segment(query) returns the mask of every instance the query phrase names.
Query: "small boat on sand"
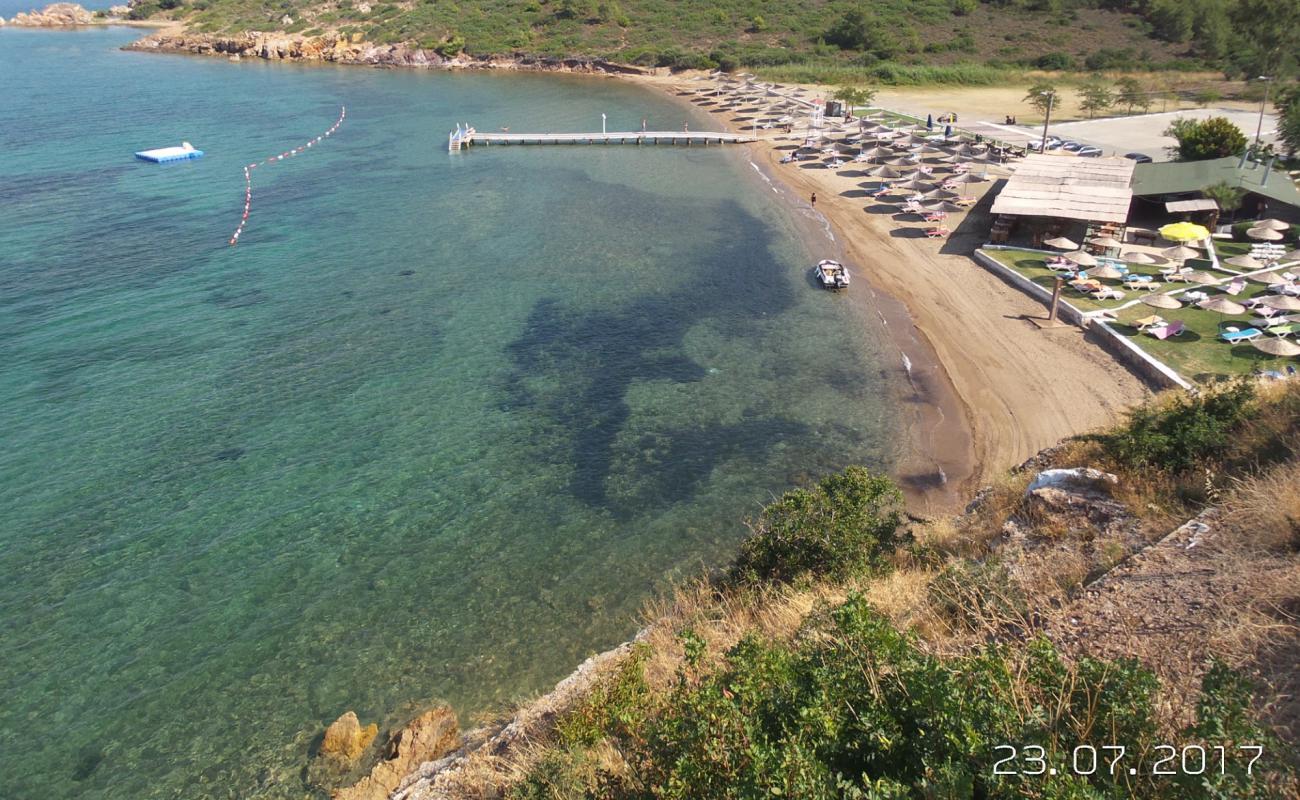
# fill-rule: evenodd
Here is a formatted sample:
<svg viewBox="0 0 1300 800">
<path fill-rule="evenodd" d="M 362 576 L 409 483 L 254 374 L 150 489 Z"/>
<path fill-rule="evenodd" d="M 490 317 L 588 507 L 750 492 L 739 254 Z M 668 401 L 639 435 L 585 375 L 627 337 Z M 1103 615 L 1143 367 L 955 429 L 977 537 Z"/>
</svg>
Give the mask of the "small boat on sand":
<svg viewBox="0 0 1300 800">
<path fill-rule="evenodd" d="M 847 288 L 850 284 L 850 276 L 847 270 L 840 262 L 827 259 L 819 262 L 815 269 L 818 280 L 825 289 L 835 290 Z"/>
</svg>

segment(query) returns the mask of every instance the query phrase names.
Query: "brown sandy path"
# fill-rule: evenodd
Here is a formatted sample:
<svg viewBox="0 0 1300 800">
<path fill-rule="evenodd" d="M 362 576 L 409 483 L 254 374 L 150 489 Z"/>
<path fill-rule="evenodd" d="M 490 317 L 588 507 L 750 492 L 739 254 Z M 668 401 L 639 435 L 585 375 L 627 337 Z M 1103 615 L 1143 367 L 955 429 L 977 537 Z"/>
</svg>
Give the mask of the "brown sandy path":
<svg viewBox="0 0 1300 800">
<path fill-rule="evenodd" d="M 947 425 L 927 438 L 924 431 L 913 431 L 913 452 L 904 455 L 905 469 L 926 470 L 926 462 L 944 468 L 949 482 L 944 495 L 967 493 L 1060 439 L 1103 426 L 1125 409 L 1151 395 L 1147 387 L 1073 326 L 1041 331 L 1025 318 L 1045 316 L 1044 307 L 980 267 L 968 256 L 985 238 L 988 223 L 972 222 L 969 232 L 958 229 L 963 215 L 956 215 L 948 224 L 958 233 L 945 242 L 913 237 L 895 229 L 926 227 L 918 222 L 899 222 L 889 215 L 867 212 L 875 201 L 854 194 L 863 178 L 778 162 L 790 140 L 768 138 L 751 146 L 753 159 L 794 190 L 805 213 L 810 194 L 817 192 L 816 212 L 826 215 L 846 250 L 852 272 L 906 305 L 915 331 L 890 331 L 905 353 L 909 335 L 934 351 L 942 374 L 958 398 L 965 431 Z M 851 291 L 864 313 L 877 313 L 871 293 L 855 286 Z M 661 79 L 650 82 L 664 88 L 700 86 Z M 720 126 L 732 124 L 727 114 L 714 114 Z M 988 183 L 972 185 L 971 190 L 986 191 Z M 914 369 L 926 367 L 913 357 Z"/>
</svg>

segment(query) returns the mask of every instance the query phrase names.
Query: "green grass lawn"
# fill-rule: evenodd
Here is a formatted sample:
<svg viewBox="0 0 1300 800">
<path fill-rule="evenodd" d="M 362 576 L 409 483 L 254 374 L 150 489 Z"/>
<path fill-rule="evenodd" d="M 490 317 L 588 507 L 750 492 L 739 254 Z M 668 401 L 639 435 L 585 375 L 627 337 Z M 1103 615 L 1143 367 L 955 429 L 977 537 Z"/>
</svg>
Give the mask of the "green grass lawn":
<svg viewBox="0 0 1300 800">
<path fill-rule="evenodd" d="M 1163 362 L 1190 381 L 1204 383 L 1253 372 L 1257 369 L 1285 371 L 1287 365 L 1296 363 L 1294 359 L 1278 358 L 1259 352 L 1248 343 L 1232 345 L 1218 339 L 1219 332 L 1227 325 L 1247 329 L 1256 315 L 1250 312 L 1237 316 L 1226 316 L 1191 306 L 1173 310 L 1163 310 L 1140 304 L 1116 312 L 1120 320 L 1113 328 L 1155 358 Z M 1042 254 L 1020 250 L 987 250 L 987 254 L 1003 264 L 1014 269 L 1050 291 L 1055 274 L 1045 267 Z M 1137 331 L 1134 321 L 1155 314 L 1169 321 L 1181 320 L 1187 328 L 1179 337 L 1161 340 Z M 1081 311 L 1116 309 L 1145 294 L 1143 290 L 1127 291 L 1124 301 L 1098 301 L 1067 288 L 1063 291 L 1062 298 Z M 1216 248 L 1221 258 L 1249 251 L 1249 244 L 1222 243 Z M 1248 282 L 1245 290 L 1234 298 L 1239 301 L 1256 295 L 1267 294 L 1267 286 Z M 1133 271 L 1158 276 L 1156 267 L 1136 267 Z M 1208 267 L 1208 262 L 1192 260 L 1192 266 Z M 1168 290 L 1184 289 L 1185 284 L 1173 284 Z M 1206 290 L 1212 296 L 1221 293 L 1212 287 Z M 1103 281 L 1106 285 L 1119 286 L 1120 281 Z"/>
</svg>

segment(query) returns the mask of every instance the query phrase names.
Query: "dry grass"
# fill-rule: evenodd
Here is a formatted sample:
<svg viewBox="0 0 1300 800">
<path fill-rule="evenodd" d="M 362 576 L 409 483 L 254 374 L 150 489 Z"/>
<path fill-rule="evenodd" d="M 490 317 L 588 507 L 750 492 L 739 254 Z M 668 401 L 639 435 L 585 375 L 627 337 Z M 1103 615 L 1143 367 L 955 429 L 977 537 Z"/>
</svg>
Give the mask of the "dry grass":
<svg viewBox="0 0 1300 800">
<path fill-rule="evenodd" d="M 646 627 L 645 641 L 651 650 L 645 666 L 645 678 L 652 690 L 664 690 L 674 682 L 685 657 L 682 634 L 688 630 L 705 643 L 706 648 L 701 670 L 708 671 L 745 635 L 756 635 L 770 640 L 785 641 L 793 637 L 813 608 L 822 604 L 840 604 L 856 586 L 818 583 L 806 587 L 776 586 L 723 590 L 702 579 L 677 587 L 670 595 L 650 601 L 642 612 Z"/>
<path fill-rule="evenodd" d="M 1300 548 L 1300 461 L 1291 461 L 1265 473 L 1239 481 L 1224 500 L 1224 523 L 1231 536 L 1224 537 L 1225 541 L 1243 549 L 1270 552 L 1294 551 Z"/>
</svg>

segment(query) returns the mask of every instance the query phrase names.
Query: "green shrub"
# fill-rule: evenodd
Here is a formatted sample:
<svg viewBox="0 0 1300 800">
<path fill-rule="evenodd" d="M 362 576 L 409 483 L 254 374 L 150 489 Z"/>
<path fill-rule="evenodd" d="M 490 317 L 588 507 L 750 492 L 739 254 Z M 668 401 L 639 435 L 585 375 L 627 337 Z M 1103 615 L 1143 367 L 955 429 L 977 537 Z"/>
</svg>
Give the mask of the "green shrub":
<svg viewBox="0 0 1300 800">
<path fill-rule="evenodd" d="M 748 581 L 788 581 L 806 574 L 838 578 L 860 571 L 885 569 L 888 558 L 900 541 L 902 494 L 887 477 L 874 474 L 862 467 L 850 467 L 841 473 L 827 477 L 811 489 L 794 489 L 766 507 L 753 527 L 754 533 L 744 542 L 733 570 L 735 576 Z"/>
<path fill-rule="evenodd" d="M 1164 470 L 1173 473 L 1183 472 L 1225 453 L 1231 446 L 1233 432 L 1256 414 L 1256 393 L 1253 384 L 1243 380 L 1235 382 L 1224 388 L 1206 390 L 1196 395 L 1180 395 L 1164 406 L 1145 405 L 1128 413 L 1125 424 L 1113 433 L 1097 436 L 1106 454 L 1128 468 Z"/>
<path fill-rule="evenodd" d="M 557 722 L 556 731 L 560 740 L 568 745 L 591 745 L 610 735 L 627 736 L 643 722 L 647 708 L 647 687 L 644 677 L 644 665 L 649 653 L 646 645 L 638 644 L 613 674 L 595 684 L 589 693 L 569 712 Z"/>
<path fill-rule="evenodd" d="M 466 44 L 464 38 L 457 34 L 451 34 L 446 38 L 437 44 L 433 49 L 441 56 L 450 58 L 460 54 L 464 49 Z"/>
<path fill-rule="evenodd" d="M 1076 65 L 1075 59 L 1068 54 L 1060 52 L 1053 52 L 1038 57 L 1033 64 L 1036 68 L 1046 70 L 1066 71 L 1075 69 Z"/>
<path fill-rule="evenodd" d="M 570 798 L 689 800 L 781 797 L 814 800 L 854 798 L 956 798 L 1074 800 L 1204 800 L 1267 796 L 1269 778 L 1288 778 L 1280 748 L 1251 716 L 1249 686 L 1236 673 L 1214 664 L 1204 680 L 1195 723 L 1173 737 L 1157 729 L 1155 709 L 1159 681 L 1133 660 L 1063 659 L 1048 640 L 1039 638 L 1017 647 L 993 646 L 946 659 L 930 654 L 857 595 L 836 608 L 815 610 L 790 644 L 748 635 L 729 651 L 716 670 L 689 679 L 683 671 L 675 685 L 653 701 L 636 692 L 607 691 L 595 705 L 602 708 L 636 703 L 648 713 L 615 719 L 603 712 L 588 716 L 580 736 L 564 735 L 510 795 L 513 799 Z M 1166 779 L 1149 774 L 1155 745 L 1200 743 L 1210 752 L 1220 745 L 1236 757 L 1236 744 L 1263 744 L 1269 756 L 1246 778 L 1240 757 L 1223 774 Z M 1090 775 L 1031 774 L 1022 756 L 1041 747 L 1044 766 L 1067 767 L 1078 748 L 1096 750 L 1101 768 Z M 1022 755 L 1012 775 L 994 775 L 993 766 L 1009 745 Z M 1136 776 L 1104 768 L 1116 746 L 1125 747 L 1124 765 L 1143 766 Z"/>
</svg>

